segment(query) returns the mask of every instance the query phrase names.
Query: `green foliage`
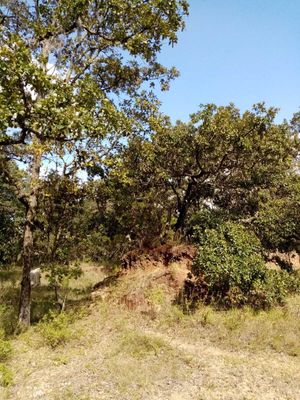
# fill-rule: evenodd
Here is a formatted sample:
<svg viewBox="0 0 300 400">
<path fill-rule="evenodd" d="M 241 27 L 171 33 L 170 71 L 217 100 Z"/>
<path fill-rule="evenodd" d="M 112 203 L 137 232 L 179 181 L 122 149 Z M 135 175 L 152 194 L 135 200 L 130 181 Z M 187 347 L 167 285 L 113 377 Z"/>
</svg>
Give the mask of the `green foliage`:
<svg viewBox="0 0 300 400">
<path fill-rule="evenodd" d="M 0 328 L 0 385 L 6 387 L 12 384 L 13 382 L 13 375 L 10 369 L 6 366 L 5 362 L 7 362 L 10 358 L 12 354 L 12 347 L 11 343 L 7 340 L 5 339 L 5 335 L 4 331 Z"/>
<path fill-rule="evenodd" d="M 0 270 L 0 331 L 4 332 L 6 336 L 10 335 L 14 332 L 16 325 L 17 320 L 18 304 L 18 292 L 17 285 L 20 275 L 20 271 L 16 268 L 5 268 L 4 270 Z"/>
<path fill-rule="evenodd" d="M 39 330 L 46 344 L 51 347 L 54 348 L 66 343 L 68 341 L 73 337 L 73 334 L 70 325 L 72 319 L 69 314 L 63 313 L 58 314 L 51 312 L 46 316 L 44 317 L 42 321 L 39 325 Z"/>
<path fill-rule="evenodd" d="M 7 181 L 3 169 L 2 171 L 1 154 L 0 156 L 0 267 L 6 267 L 6 268 L 16 261 L 21 251 L 21 244 L 23 229 L 23 209 L 18 200 L 13 188 L 9 184 Z M 11 167 L 12 171 L 16 176 L 20 173 L 13 164 Z"/>
<path fill-rule="evenodd" d="M 9 341 L 5 339 L 4 331 L 0 330 L 0 362 L 3 362 L 8 360 L 11 355 L 12 351 L 12 347 Z"/>
<path fill-rule="evenodd" d="M 204 275 L 205 282 L 207 283 L 209 293 L 216 297 L 229 298 L 233 293 L 233 291 L 237 291 L 236 295 L 247 295 L 256 281 L 260 281 L 265 278 L 266 270 L 263 259 L 259 242 L 255 236 L 249 233 L 241 226 L 237 224 L 229 222 L 216 229 L 210 229 L 206 230 L 199 245 L 198 254 L 193 264 L 192 271 L 195 276 L 199 276 Z"/>
<path fill-rule="evenodd" d="M 287 289 L 288 293 L 295 294 L 299 294 L 300 292 L 300 271 L 298 270 L 296 271 L 292 271 L 294 272 L 287 274 L 289 275 L 284 275 L 287 277 L 286 282 Z"/>
<path fill-rule="evenodd" d="M 297 174 L 290 174 L 272 191 L 262 193 L 261 196 L 259 209 L 253 224 L 264 246 L 272 250 L 277 249 L 284 251 L 289 251 L 293 250 L 300 251 L 300 176 Z"/>
<path fill-rule="evenodd" d="M 132 125 L 143 125 L 157 107 L 153 94 L 146 95 L 145 89 L 151 90 L 156 79 L 160 81 L 162 89 L 166 89 L 170 80 L 178 74 L 174 68 L 168 69 L 157 62 L 157 54 L 166 41 L 174 45 L 177 41 L 177 32 L 184 28 L 184 18 L 188 12 L 188 3 L 184 0 L 172 0 L 165 3 L 155 0 L 149 2 L 130 0 L 122 1 L 111 0 L 99 3 L 71 1 L 47 2 L 33 7 L 30 1 L 2 1 L 0 13 L 3 17 L 0 29 L 0 146 L 26 144 L 26 149 L 21 150 L 16 146 L 10 150 L 19 156 L 43 154 L 55 154 L 60 161 L 74 150 L 74 142 L 81 141 L 75 155 L 77 163 L 76 168 L 80 166 L 88 167 L 92 159 L 91 152 L 99 161 L 99 147 L 103 150 L 102 138 L 123 136 Z M 13 23 L 17 18 L 18 24 Z"/>
<path fill-rule="evenodd" d="M 39 206 L 37 224 L 40 229 L 35 233 L 36 257 L 36 263 L 66 265 L 72 260 L 76 259 L 78 255 L 76 251 L 77 246 L 82 234 L 82 227 L 80 226 L 82 222 L 83 204 L 86 194 L 85 186 L 80 184 L 79 180 L 75 177 L 61 176 L 57 173 L 52 172 L 43 181 L 39 197 Z"/>
<path fill-rule="evenodd" d="M 144 358 L 152 354 L 158 355 L 158 353 L 169 349 L 165 342 L 159 338 L 152 337 L 148 335 L 136 332 L 125 332 L 122 338 L 121 343 L 120 349 L 126 352 L 135 358 L 140 359 Z"/>
<path fill-rule="evenodd" d="M 97 2 L 71 0 L 37 2 L 34 6 L 31 1 L 15 0 L 5 0 L 0 3 L 0 133 L 1 166 L 26 211 L 25 232 L 23 245 L 24 277 L 22 282 L 20 298 L 20 323 L 30 325 L 30 295 L 28 273 L 33 266 L 34 256 L 45 254 L 52 264 L 57 261 L 62 265 L 68 265 L 77 235 L 74 225 L 74 201 L 70 203 L 68 181 L 64 191 L 63 185 L 53 185 L 47 194 L 56 200 L 60 197 L 58 205 L 44 199 L 47 224 L 43 218 L 38 219 L 38 198 L 42 191 L 41 172 L 43 165 L 46 176 L 53 169 L 65 178 L 76 176 L 79 170 L 102 164 L 110 152 L 115 152 L 129 133 L 149 129 L 158 112 L 158 102 L 153 93 L 155 81 L 159 82 L 162 90 L 166 90 L 171 79 L 178 75 L 176 68 L 166 68 L 158 62 L 157 56 L 164 43 L 173 44 L 177 43 L 177 32 L 184 28 L 184 19 L 188 12 L 188 3 L 184 0 L 157 1 L 113 0 Z M 22 181 L 10 171 L 11 160 L 19 160 L 28 174 L 28 182 Z M 33 241 L 33 232 L 40 228 L 40 248 L 35 248 L 39 238 L 37 232 Z M 65 205 L 61 193 L 68 199 Z M 46 246 L 45 252 L 39 251 L 42 246 Z M 48 217 L 52 213 L 52 226 Z"/>
<path fill-rule="evenodd" d="M 249 304 L 254 308 L 259 309 L 261 308 L 266 309 L 277 304 L 283 305 L 286 297 L 289 292 L 289 282 L 290 278 L 289 274 L 285 271 L 274 271 L 270 270 L 272 271 L 267 271 L 264 280 L 258 280 L 254 282 L 252 290 L 249 292 L 248 299 Z"/>
<path fill-rule="evenodd" d="M 224 211 L 219 209 L 215 210 L 208 207 L 202 207 L 200 210 L 191 215 L 190 219 L 187 222 L 187 226 L 186 230 L 191 239 L 197 243 L 200 241 L 206 229 L 215 229 L 227 219 L 228 219 L 228 215 Z"/>
<path fill-rule="evenodd" d="M 265 264 L 260 243 L 256 236 L 239 224 L 231 222 L 227 222 L 214 229 L 207 229 L 200 240 L 197 256 L 192 267 L 192 273 L 195 280 L 187 283 L 186 289 L 187 297 L 195 303 L 199 300 L 203 300 L 207 302 L 215 302 L 224 306 L 239 306 L 248 304 L 256 308 L 267 308 L 276 304 L 282 304 L 287 294 L 298 290 L 298 277 L 285 271 L 280 272 L 267 270 Z"/>
<path fill-rule="evenodd" d="M 15 306 L 7 304 L 1 304 L 0 307 L 0 331 L 3 330 L 7 335 L 12 334 L 15 328 L 17 320 L 17 311 Z M 4 301 L 8 302 L 10 300 L 5 296 L 3 296 L 2 301 Z"/>
<path fill-rule="evenodd" d="M 291 275 L 266 272 L 259 241 L 242 227 L 226 220 L 249 220 L 264 247 L 284 250 L 299 249 L 299 176 L 294 174 L 299 148 L 299 114 L 291 123 L 275 123 L 277 110 L 260 103 L 243 113 L 232 104 L 220 107 L 213 104 L 203 105 L 188 123 L 179 122 L 172 126 L 169 119 L 159 113 L 158 102 L 152 92 L 154 81 L 159 81 L 163 91 L 177 74 L 176 69 L 164 67 L 158 63 L 157 56 L 164 43 L 176 44 L 178 31 L 183 28 L 189 5 L 183 0 L 112 0 L 97 2 L 67 0 L 37 2 L 34 8 L 31 1 L 5 0 L 0 7 L 0 263 L 6 266 L 18 259 L 26 209 L 27 242 L 23 256 L 26 267 L 41 266 L 47 273 L 51 284 L 58 285 L 80 276 L 77 260 L 84 257 L 97 261 L 120 258 L 123 253 L 133 247 L 152 247 L 172 239 L 178 229 L 201 244 L 192 271 L 202 297 L 229 305 L 252 304 L 256 307 L 282 302 L 287 292 L 298 289 L 297 279 Z M 63 316 L 48 321 L 49 342 L 57 343 L 51 325 L 56 325 L 64 337 Z M 13 304 L 0 308 L 0 321 L 7 332 Z M 78 171 L 87 170 L 88 182 L 79 180 Z M 23 300 L 27 307 L 30 302 L 23 279 Z M 21 162 L 28 175 L 21 173 L 12 160 Z M 45 177 L 41 178 L 40 170 L 45 171 Z"/>
<path fill-rule="evenodd" d="M 192 116 L 188 123 L 177 122 L 173 127 L 167 119 L 161 119 L 159 126 L 155 126 L 151 135 L 144 137 L 134 137 L 129 139 L 127 147 L 117 157 L 109 177 L 118 189 L 118 198 L 123 209 L 129 216 L 137 214 L 137 224 L 144 220 L 150 229 L 157 228 L 158 235 L 165 232 L 160 228 L 169 224 L 176 230 L 185 231 L 187 220 L 192 220 L 196 214 L 211 206 L 216 210 L 220 210 L 239 218 L 253 216 L 258 210 L 260 198 L 259 191 L 275 187 L 279 179 L 286 178 L 295 164 L 299 143 L 298 137 L 288 124 L 275 124 L 277 110 L 273 108 L 266 108 L 264 104 L 254 105 L 251 110 L 242 113 L 232 104 L 220 107 L 213 104 L 202 105 L 198 112 Z M 146 219 L 145 215 L 151 216 L 152 226 Z"/>
<path fill-rule="evenodd" d="M 11 370 L 5 365 L 1 363 L 0 364 L 0 385 L 4 387 L 7 387 L 13 384 L 13 374 Z"/>
<path fill-rule="evenodd" d="M 70 279 L 77 279 L 82 275 L 82 271 L 79 264 L 77 264 L 79 263 L 71 264 L 50 263 L 45 266 L 46 276 L 49 280 L 50 285 L 58 284 L 67 286 Z"/>
</svg>

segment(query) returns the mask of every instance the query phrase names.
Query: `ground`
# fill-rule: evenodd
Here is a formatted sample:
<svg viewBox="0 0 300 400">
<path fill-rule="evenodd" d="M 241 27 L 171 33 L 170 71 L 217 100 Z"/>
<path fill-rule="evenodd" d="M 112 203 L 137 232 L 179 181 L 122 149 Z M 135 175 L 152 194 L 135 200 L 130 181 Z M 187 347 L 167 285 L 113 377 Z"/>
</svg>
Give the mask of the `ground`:
<svg viewBox="0 0 300 400">
<path fill-rule="evenodd" d="M 76 306 L 69 320 L 60 327 L 63 340 L 59 345 L 54 342 L 50 324 L 38 324 L 13 340 L 14 354 L 9 364 L 14 376 L 14 385 L 0 389 L 0 399 L 15 400 L 107 400 L 111 399 L 132 400 L 243 400 L 298 400 L 300 396 L 300 296 L 290 298 L 285 306 L 268 312 L 255 313 L 248 309 L 223 312 L 204 306 L 193 315 L 186 315 L 173 303 L 183 275 L 180 264 L 172 262 L 169 266 L 158 265 L 154 268 L 130 271 L 100 289 L 80 306 Z M 86 265 L 84 279 L 74 285 L 77 290 L 91 287 L 105 276 L 102 267 Z"/>
</svg>

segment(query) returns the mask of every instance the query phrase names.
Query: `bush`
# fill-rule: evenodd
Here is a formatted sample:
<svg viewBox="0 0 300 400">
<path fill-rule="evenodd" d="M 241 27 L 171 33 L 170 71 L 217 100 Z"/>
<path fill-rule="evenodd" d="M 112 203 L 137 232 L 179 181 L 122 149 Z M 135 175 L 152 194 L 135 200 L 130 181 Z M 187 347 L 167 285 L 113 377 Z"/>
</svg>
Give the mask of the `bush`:
<svg viewBox="0 0 300 400">
<path fill-rule="evenodd" d="M 12 347 L 9 341 L 5 340 L 4 332 L 1 329 L 0 331 L 0 362 L 2 362 L 8 360 L 12 352 Z"/>
<path fill-rule="evenodd" d="M 39 325 L 39 330 L 47 345 L 53 348 L 55 348 L 60 345 L 65 343 L 73 337 L 70 327 L 71 318 L 68 314 L 64 313 L 56 314 L 50 311 L 49 315 L 45 316 L 42 321 Z"/>
<path fill-rule="evenodd" d="M 13 375 L 10 369 L 5 365 L 1 363 L 0 364 L 0 385 L 4 387 L 6 387 L 10 386 L 13 382 Z"/>
<path fill-rule="evenodd" d="M 4 362 L 8 361 L 12 353 L 12 347 L 9 341 L 5 340 L 5 336 L 4 331 L 0 329 L 0 385 L 6 387 L 12 384 L 13 380 L 12 372 L 10 370 L 4 363 Z"/>
<path fill-rule="evenodd" d="M 211 209 L 207 207 L 202 207 L 198 212 L 193 214 L 187 223 L 187 234 L 192 240 L 194 242 L 198 243 L 204 232 L 208 229 L 215 229 L 226 219 L 226 215 L 223 211 Z"/>
<path fill-rule="evenodd" d="M 200 239 L 198 253 L 192 267 L 192 279 L 186 283 L 185 300 L 187 299 L 192 307 L 200 300 L 210 303 L 214 302 L 227 307 L 240 306 L 248 304 L 255 308 L 268 308 L 276 304 L 282 304 L 287 293 L 297 290 L 298 282 L 294 276 L 285 272 L 267 271 L 260 243 L 256 236 L 241 225 L 233 222 L 226 222 L 217 228 L 206 230 Z"/>
<path fill-rule="evenodd" d="M 7 335 L 11 335 L 14 331 L 17 323 L 18 313 L 18 297 L 19 291 L 16 286 L 19 276 L 18 271 L 10 269 L 0 270 L 0 331 L 2 331 Z"/>
<path fill-rule="evenodd" d="M 17 323 L 17 310 L 15 306 L 2 304 L 1 306 L 0 304 L 0 331 L 3 330 L 7 336 L 13 333 L 16 325 Z"/>
</svg>

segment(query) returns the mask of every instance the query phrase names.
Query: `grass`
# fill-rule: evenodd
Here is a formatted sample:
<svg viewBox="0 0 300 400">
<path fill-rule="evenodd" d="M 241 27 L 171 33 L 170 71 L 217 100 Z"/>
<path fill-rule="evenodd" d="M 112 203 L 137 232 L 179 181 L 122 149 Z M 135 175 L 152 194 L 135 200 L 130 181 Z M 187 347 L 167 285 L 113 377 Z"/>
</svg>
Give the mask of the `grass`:
<svg viewBox="0 0 300 400">
<path fill-rule="evenodd" d="M 125 331 L 122 335 L 119 348 L 116 350 L 120 353 L 126 353 L 130 356 L 138 359 L 142 359 L 148 356 L 156 355 L 157 356 L 162 353 L 171 350 L 162 339 L 150 336 L 146 334 L 139 332 Z"/>
<path fill-rule="evenodd" d="M 12 353 L 12 347 L 10 342 L 4 338 L 4 333 L 0 331 L 0 362 L 4 362 L 4 361 L 8 360 Z"/>
<path fill-rule="evenodd" d="M 12 385 L 13 383 L 13 374 L 10 368 L 5 365 L 6 364 L 0 363 L 0 385 L 3 387 L 8 387 Z"/>
<path fill-rule="evenodd" d="M 6 340 L 4 331 L 0 331 L 0 386 L 5 387 L 9 387 L 13 382 L 13 374 L 10 368 L 8 367 L 7 362 L 11 359 L 13 350 L 10 341 Z"/>
<path fill-rule="evenodd" d="M 219 311 L 209 306 L 201 306 L 194 314 L 188 315 L 184 315 L 177 309 L 173 306 L 169 309 L 169 314 L 165 309 L 165 315 L 158 319 L 157 323 L 160 328 L 166 330 L 175 330 L 180 336 L 188 338 L 193 337 L 194 340 L 201 340 L 209 338 L 210 341 L 226 348 L 232 348 L 247 349 L 253 351 L 262 351 L 271 350 L 291 356 L 295 356 L 300 357 L 300 343 L 298 339 L 300 336 L 300 296 L 289 297 L 285 306 L 281 307 L 276 307 L 268 311 L 254 311 L 249 308 L 235 309 L 224 311 Z"/>
<path fill-rule="evenodd" d="M 135 271 L 122 277 L 112 286 L 102 289 L 104 295 L 95 303 L 87 302 L 90 288 L 103 278 L 103 273 L 85 265 L 85 274 L 82 282 L 70 283 L 71 298 L 73 302 L 64 314 L 52 314 L 12 341 L 14 349 L 0 369 L 0 379 L 7 392 L 0 392 L 0 398 L 27 400 L 37 398 L 40 389 L 48 400 L 65 399 L 86 400 L 119 398 L 123 400 L 160 399 L 267 399 L 275 398 L 297 400 L 298 385 L 292 383 L 296 379 L 300 353 L 300 296 L 290 297 L 284 307 L 278 307 L 268 311 L 255 312 L 248 308 L 220 311 L 208 306 L 202 306 L 193 314 L 187 315 L 171 301 L 174 294 L 161 274 L 162 270 Z M 35 297 L 43 306 L 49 299 L 45 286 L 34 292 Z M 233 391 L 242 382 L 239 394 Z M 254 391 L 250 397 L 247 387 Z M 260 384 L 256 385 L 258 375 Z"/>
<path fill-rule="evenodd" d="M 39 331 L 44 340 L 46 344 L 53 348 L 55 348 L 60 345 L 64 344 L 68 341 L 73 337 L 73 333 L 70 327 L 71 319 L 69 315 L 65 313 L 61 313 L 56 315 L 50 312 L 46 317 L 39 325 Z"/>
</svg>

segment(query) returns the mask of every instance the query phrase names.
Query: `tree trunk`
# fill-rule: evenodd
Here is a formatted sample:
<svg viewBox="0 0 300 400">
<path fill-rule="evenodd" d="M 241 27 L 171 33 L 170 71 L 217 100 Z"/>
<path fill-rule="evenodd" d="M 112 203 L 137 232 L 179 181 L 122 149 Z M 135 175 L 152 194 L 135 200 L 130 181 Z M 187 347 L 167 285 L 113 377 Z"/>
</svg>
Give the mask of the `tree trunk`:
<svg viewBox="0 0 300 400">
<path fill-rule="evenodd" d="M 187 203 L 183 203 L 183 204 L 179 210 L 179 214 L 176 222 L 174 226 L 174 229 L 176 232 L 180 230 L 184 227 L 187 211 L 188 206 Z"/>
<path fill-rule="evenodd" d="M 191 181 L 188 185 L 183 199 L 178 206 L 178 210 L 179 214 L 176 222 L 174 226 L 175 232 L 176 232 L 183 229 L 185 222 L 186 217 L 192 198 L 192 191 L 194 184 L 195 183 Z"/>
<path fill-rule="evenodd" d="M 33 238 L 34 224 L 36 219 L 37 203 L 37 198 L 39 186 L 39 179 L 41 163 L 41 154 L 34 154 L 32 164 L 30 182 L 30 192 L 28 198 L 27 204 L 25 226 L 23 242 L 23 272 L 21 284 L 21 289 L 19 307 L 19 314 L 18 323 L 19 327 L 27 328 L 30 324 L 31 289 L 30 278 L 30 271 L 33 266 L 33 249 L 34 251 Z"/>
</svg>

